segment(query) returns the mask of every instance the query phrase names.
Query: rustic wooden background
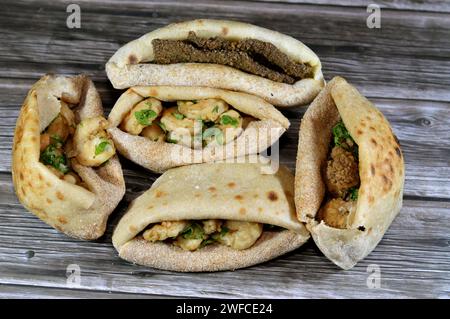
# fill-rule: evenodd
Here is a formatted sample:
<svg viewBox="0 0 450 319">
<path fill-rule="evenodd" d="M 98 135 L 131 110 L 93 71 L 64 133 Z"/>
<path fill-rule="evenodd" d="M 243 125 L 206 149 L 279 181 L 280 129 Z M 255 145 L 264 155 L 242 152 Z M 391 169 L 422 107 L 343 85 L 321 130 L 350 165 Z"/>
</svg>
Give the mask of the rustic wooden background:
<svg viewBox="0 0 450 319">
<path fill-rule="evenodd" d="M 348 0 L 224 1 L 76 1 L 81 6 L 81 29 L 67 29 L 66 24 L 66 7 L 71 1 L 46 1 L 0 1 L 0 243 L 0 297 L 186 297 L 318 297 L 380 297 L 395 298 L 434 297 L 449 298 L 450 292 L 450 2 L 445 0 L 425 1 L 402 0 L 398 1 L 352 1 Z M 407 174 L 403 209 L 376 250 L 367 258 L 350 271 L 342 271 L 326 259 L 311 242 L 294 252 L 264 264 L 239 271 L 202 274 L 179 274 L 132 265 L 118 258 L 110 242 L 112 229 L 131 200 L 150 186 L 157 176 L 127 161 L 122 160 L 128 192 L 111 219 L 106 236 L 95 242 L 84 242 L 71 239 L 59 233 L 26 211 L 17 201 L 11 182 L 11 149 L 15 122 L 22 102 L 30 86 L 45 73 L 75 74 L 84 72 L 93 77 L 108 111 L 121 93 L 110 86 L 104 71 L 104 63 L 121 45 L 149 31 L 172 22 L 195 18 L 220 18 L 241 20 L 280 31 L 298 38 L 313 49 L 321 58 L 326 80 L 340 74 L 354 84 L 378 106 L 390 121 L 401 143 L 406 160 Z M 291 109 L 282 112 L 293 122 L 291 127 L 281 140 L 282 161 L 293 169 L 297 144 L 298 124 L 305 109 Z M 381 6 L 381 29 L 369 29 L 366 25 L 368 3 L 375 3 Z M 80 287 L 68 287 L 66 267 L 70 264 L 78 264 L 81 270 Z M 368 289 L 368 265 L 379 265 L 381 272 L 381 288 Z"/>
</svg>

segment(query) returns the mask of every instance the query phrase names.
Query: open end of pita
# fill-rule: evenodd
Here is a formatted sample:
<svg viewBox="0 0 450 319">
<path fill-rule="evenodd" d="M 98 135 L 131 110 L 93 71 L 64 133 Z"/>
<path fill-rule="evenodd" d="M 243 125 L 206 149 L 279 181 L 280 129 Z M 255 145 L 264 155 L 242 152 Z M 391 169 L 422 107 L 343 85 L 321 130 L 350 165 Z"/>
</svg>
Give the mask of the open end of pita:
<svg viewBox="0 0 450 319">
<path fill-rule="evenodd" d="M 178 100 L 175 102 L 164 102 L 153 97 L 149 97 L 134 105 L 132 109 L 127 113 L 119 126 L 121 130 L 133 135 L 139 135 L 154 141 L 163 141 L 198 149 L 212 144 L 223 145 L 235 140 L 251 122 L 257 120 L 250 116 L 243 114 L 235 109 L 223 100 L 215 98 L 194 100 Z"/>
</svg>

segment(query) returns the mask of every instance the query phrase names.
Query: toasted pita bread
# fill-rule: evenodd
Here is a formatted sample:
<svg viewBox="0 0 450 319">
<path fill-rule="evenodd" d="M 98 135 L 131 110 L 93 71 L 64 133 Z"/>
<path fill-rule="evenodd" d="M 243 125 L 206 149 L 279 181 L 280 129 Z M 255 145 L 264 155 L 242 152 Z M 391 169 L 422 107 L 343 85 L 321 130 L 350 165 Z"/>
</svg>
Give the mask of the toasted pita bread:
<svg viewBox="0 0 450 319">
<path fill-rule="evenodd" d="M 204 19 L 175 23 L 148 33 L 120 48 L 110 59 L 106 65 L 106 71 L 109 79 L 115 88 L 122 89 L 130 87 L 143 85 L 198 86 L 212 87 L 244 92 L 262 97 L 273 105 L 283 107 L 308 104 L 319 93 L 324 84 L 320 61 L 316 54 L 301 42 L 287 35 L 250 24 L 240 22 Z M 293 84 L 288 84 L 276 82 L 223 65 L 202 63 L 182 63 L 163 65 L 147 63 L 153 61 L 154 55 L 152 43 L 152 39 L 165 39 L 182 40 L 187 38 L 189 31 L 194 31 L 198 36 L 206 38 L 218 36 L 230 40 L 237 40 L 249 38 L 271 43 L 296 62 L 307 63 L 313 67 L 313 77 L 302 79 Z"/>
<path fill-rule="evenodd" d="M 103 111 L 100 98 L 92 81 L 84 75 L 69 77 L 46 75 L 39 80 L 30 90 L 22 107 L 16 126 L 13 145 L 13 153 L 12 174 L 15 191 L 20 201 L 26 208 L 48 224 L 71 237 L 89 240 L 99 238 L 105 231 L 107 218 L 122 198 L 125 192 L 125 186 L 121 166 L 116 155 L 105 164 L 97 168 L 86 167 L 79 164 L 76 160 L 72 160 L 72 168 L 88 186 L 89 190 L 60 179 L 43 164 L 39 161 L 40 155 L 40 134 L 60 112 L 60 106 L 59 99 L 72 104 L 79 104 L 73 109 L 78 122 L 88 117 L 103 116 Z"/>
<path fill-rule="evenodd" d="M 315 242 L 323 253 L 332 261 L 343 269 L 351 268 L 360 260 L 366 257 L 377 245 L 401 208 L 405 173 L 404 161 L 399 144 L 387 120 L 379 110 L 341 77 L 335 77 L 316 98 L 303 117 L 300 128 L 295 185 L 295 201 L 299 220 L 305 222 Z M 332 128 L 340 118 L 342 119 L 348 131 L 359 147 L 359 164 L 360 186 L 355 214 L 350 216 L 350 226 L 346 229 L 331 228 L 322 221 L 318 222 L 315 218 L 324 198 L 325 185 L 321 175 L 321 167 L 325 164 L 330 147 Z"/>
<path fill-rule="evenodd" d="M 123 259 L 146 266 L 170 270 L 188 272 L 215 271 L 247 267 L 277 257 L 302 245 L 309 237 L 308 230 L 296 219 L 293 198 L 293 176 L 285 167 L 281 167 L 276 174 L 261 174 L 262 164 L 248 163 L 210 163 L 179 167 L 169 170 L 156 180 L 151 188 L 132 202 L 126 214 L 122 217 L 113 234 L 113 244 Z M 220 219 L 256 222 L 280 226 L 286 229 L 278 232 L 265 231 L 253 246 L 244 250 L 235 250 L 224 245 L 214 244 L 192 252 L 184 250 L 169 243 L 161 242 L 152 243 L 143 239 L 139 234 L 151 224 L 163 221 L 190 220 Z"/>
<path fill-rule="evenodd" d="M 265 150 L 277 141 L 290 125 L 289 121 L 273 106 L 259 97 L 244 93 L 204 87 L 189 87 L 152 86 L 148 87 L 133 87 L 127 90 L 118 100 L 109 114 L 109 120 L 112 127 L 108 130 L 114 141 L 116 148 L 123 156 L 152 171 L 161 172 L 174 167 L 196 163 L 209 162 L 259 153 Z M 118 126 L 133 106 L 148 97 L 152 97 L 164 101 L 189 100 L 215 98 L 222 99 L 238 111 L 254 117 L 259 121 L 254 121 L 233 141 L 225 145 L 208 146 L 201 149 L 193 149 L 186 146 L 159 141 L 155 142 L 143 137 L 130 134 L 121 130 Z"/>
</svg>

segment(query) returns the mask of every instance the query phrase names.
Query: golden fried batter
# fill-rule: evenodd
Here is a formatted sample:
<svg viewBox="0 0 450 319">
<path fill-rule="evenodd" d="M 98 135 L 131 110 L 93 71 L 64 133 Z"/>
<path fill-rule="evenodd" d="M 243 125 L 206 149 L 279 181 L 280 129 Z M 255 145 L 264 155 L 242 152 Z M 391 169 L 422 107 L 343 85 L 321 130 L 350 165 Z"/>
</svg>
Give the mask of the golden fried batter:
<svg viewBox="0 0 450 319">
<path fill-rule="evenodd" d="M 327 163 L 325 174 L 325 181 L 328 191 L 335 196 L 344 197 L 346 192 L 349 188 L 357 186 L 359 183 L 359 177 L 358 164 L 352 153 L 339 146 L 335 146 L 332 150 L 331 154 L 331 158 Z"/>
</svg>

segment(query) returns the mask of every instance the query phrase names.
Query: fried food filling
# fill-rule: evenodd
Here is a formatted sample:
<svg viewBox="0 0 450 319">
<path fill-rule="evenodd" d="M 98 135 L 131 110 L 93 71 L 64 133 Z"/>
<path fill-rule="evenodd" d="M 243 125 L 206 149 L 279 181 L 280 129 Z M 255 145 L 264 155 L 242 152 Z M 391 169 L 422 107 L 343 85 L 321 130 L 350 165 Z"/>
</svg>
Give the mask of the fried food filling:
<svg viewBox="0 0 450 319">
<path fill-rule="evenodd" d="M 332 131 L 333 137 L 330 154 L 323 171 L 323 175 L 327 191 L 325 203 L 319 211 L 317 217 L 319 220 L 323 220 L 328 226 L 343 229 L 347 228 L 349 224 L 349 216 L 356 211 L 356 203 L 358 196 L 358 191 L 360 184 L 358 161 L 358 146 L 350 135 L 343 122 L 341 121 L 334 126 Z"/>
<path fill-rule="evenodd" d="M 244 116 L 221 99 L 207 99 L 188 101 L 184 101 L 180 100 L 175 103 L 166 103 L 163 106 L 162 102 L 154 98 L 150 97 L 136 104 L 124 118 L 120 124 L 120 129 L 132 135 L 139 135 L 149 139 L 155 142 L 165 142 L 178 144 L 197 149 L 204 147 L 211 144 L 220 145 L 224 145 L 232 141 L 237 138 L 254 118 L 249 116 Z"/>
<path fill-rule="evenodd" d="M 100 116 L 83 120 L 77 125 L 75 121 L 75 116 L 68 104 L 60 99 L 61 107 L 60 112 L 58 115 L 40 135 L 40 161 L 59 178 L 70 183 L 78 185 L 87 188 L 87 186 L 82 180 L 78 174 L 72 170 L 70 162 L 72 158 L 77 160 L 80 164 L 85 166 L 96 167 L 104 163 L 115 154 L 115 147 L 106 130 L 108 126 L 107 120 Z"/>
<path fill-rule="evenodd" d="M 192 31 L 190 31 L 186 40 L 176 40 L 154 39 L 152 42 L 154 54 L 154 63 L 161 64 L 184 63 L 194 62 L 197 63 L 211 63 L 225 65 L 278 82 L 292 84 L 301 79 L 313 77 L 312 67 L 305 63 L 297 63 L 271 43 L 253 39 L 233 40 L 229 40 L 219 37 L 205 38 L 199 37 Z"/>
<path fill-rule="evenodd" d="M 275 231 L 280 229 L 276 226 L 266 225 L 259 223 L 228 220 L 210 219 L 209 220 L 189 221 L 166 221 L 152 225 L 142 233 L 142 237 L 146 240 L 150 242 L 164 241 L 189 251 L 194 251 L 212 244 L 221 244 L 237 250 L 243 250 L 252 247 L 265 230 Z"/>
</svg>

